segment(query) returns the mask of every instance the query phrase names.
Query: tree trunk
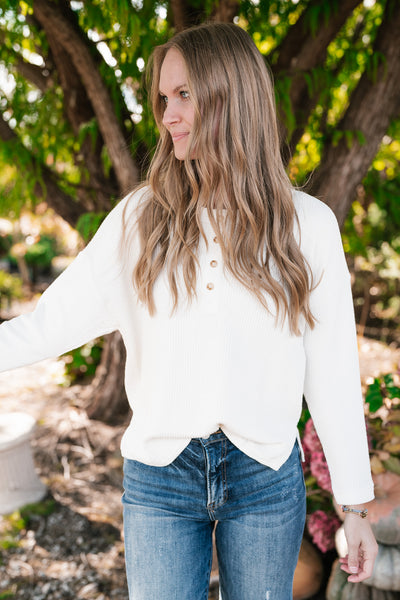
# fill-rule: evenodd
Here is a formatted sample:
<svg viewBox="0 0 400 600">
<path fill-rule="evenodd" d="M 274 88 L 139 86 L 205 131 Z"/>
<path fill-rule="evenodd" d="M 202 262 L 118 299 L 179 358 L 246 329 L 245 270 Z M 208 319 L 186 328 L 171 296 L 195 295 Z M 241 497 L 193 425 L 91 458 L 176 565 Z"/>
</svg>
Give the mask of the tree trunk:
<svg viewBox="0 0 400 600">
<path fill-rule="evenodd" d="M 240 4 L 238 0 L 220 0 L 215 6 L 211 16 L 212 20 L 218 22 L 232 22 L 234 18 L 238 13 Z"/>
<path fill-rule="evenodd" d="M 43 184 L 38 182 L 35 185 L 35 193 L 37 197 L 42 197 L 51 208 L 75 229 L 79 219 L 86 211 L 85 207 L 63 191 L 58 184 L 56 175 L 45 165 L 39 165 L 38 170 L 41 174 Z M 32 161 L 33 168 L 35 168 L 36 161 L 34 158 Z"/>
<path fill-rule="evenodd" d="M 85 395 L 88 402 L 86 410 L 89 417 L 93 419 L 101 420 L 110 424 L 121 422 L 126 416 L 130 410 L 124 386 L 124 376 L 126 355 L 124 343 L 120 334 L 117 332 L 107 336 L 105 345 L 103 349 L 101 361 L 92 384 Z"/>
<path fill-rule="evenodd" d="M 188 3 L 187 0 L 170 0 L 169 4 L 170 12 L 169 17 L 176 32 L 178 32 L 191 26 L 200 24 L 205 19 L 205 12 L 202 6 L 196 8 Z"/>
<path fill-rule="evenodd" d="M 204 3 L 196 5 L 193 3 L 188 3 L 187 0 L 170 0 L 169 4 L 170 10 L 170 20 L 176 32 L 178 32 L 192 26 L 201 24 L 207 16 L 207 11 Z M 208 19 L 219 22 L 231 22 L 238 13 L 240 4 L 239 0 L 219 0 L 214 7 Z"/>
<path fill-rule="evenodd" d="M 371 75 L 365 71 L 351 97 L 349 106 L 337 129 L 343 133 L 337 145 L 326 143 L 320 165 L 311 179 L 308 189 L 313 194 L 317 195 L 334 210 L 341 228 L 356 195 L 356 190 L 367 172 L 392 119 L 398 116 L 400 111 L 400 69 L 398 35 L 400 28 L 400 3 L 389 1 L 386 7 L 384 18 L 376 39 L 374 50 L 380 59 L 378 68 L 371 82 Z"/>
</svg>

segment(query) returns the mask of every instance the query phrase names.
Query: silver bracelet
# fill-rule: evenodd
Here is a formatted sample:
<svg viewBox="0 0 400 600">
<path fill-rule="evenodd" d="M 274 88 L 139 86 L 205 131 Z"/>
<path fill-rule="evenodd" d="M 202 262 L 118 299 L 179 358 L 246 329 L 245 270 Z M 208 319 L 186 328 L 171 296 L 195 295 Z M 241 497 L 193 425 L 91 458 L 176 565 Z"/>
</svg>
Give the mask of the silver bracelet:
<svg viewBox="0 0 400 600">
<path fill-rule="evenodd" d="M 365 509 L 358 509 L 352 508 L 347 505 L 342 505 L 341 508 L 343 512 L 348 513 L 352 513 L 359 514 L 361 518 L 366 518 L 368 513 L 368 509 L 364 508 Z"/>
</svg>

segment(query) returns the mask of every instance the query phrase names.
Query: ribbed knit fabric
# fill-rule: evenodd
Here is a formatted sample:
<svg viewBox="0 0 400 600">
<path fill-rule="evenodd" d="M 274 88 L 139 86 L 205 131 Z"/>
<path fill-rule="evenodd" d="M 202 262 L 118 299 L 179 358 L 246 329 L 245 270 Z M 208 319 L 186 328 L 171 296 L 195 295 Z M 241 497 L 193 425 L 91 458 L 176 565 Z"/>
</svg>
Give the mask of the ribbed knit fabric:
<svg viewBox="0 0 400 600">
<path fill-rule="evenodd" d="M 274 316 L 266 311 L 258 300 L 224 270 L 220 248 L 204 208 L 202 222 L 208 243 L 201 237 L 199 248 L 200 270 L 198 276 L 197 298 L 190 304 L 181 302 L 177 311 L 170 316 L 171 302 L 168 283 L 163 275 L 158 278 L 154 290 L 157 312 L 152 318 L 136 297 L 130 276 L 138 249 L 134 241 L 129 253 L 130 259 L 122 262 L 119 251 L 123 207 L 129 202 L 128 211 L 134 210 L 145 189 L 123 199 L 110 213 L 91 242 L 44 293 L 33 313 L 21 316 L 0 325 L 0 372 L 64 353 L 94 338 L 119 329 L 127 349 L 125 386 L 133 412 L 132 422 L 124 434 L 121 447 L 123 456 L 156 466 L 168 465 L 186 446 L 192 437 L 205 437 L 220 427 L 235 445 L 251 457 L 277 470 L 289 456 L 296 438 L 304 393 L 327 459 L 336 502 L 350 504 L 368 502 L 373 496 L 361 392 L 355 325 L 350 280 L 335 215 L 324 203 L 302 192 L 294 192 L 293 197 L 300 224 L 302 250 L 319 284 L 311 294 L 311 309 L 318 322 L 312 331 L 300 320 L 301 336 L 291 335 L 287 322 L 277 328 Z"/>
</svg>

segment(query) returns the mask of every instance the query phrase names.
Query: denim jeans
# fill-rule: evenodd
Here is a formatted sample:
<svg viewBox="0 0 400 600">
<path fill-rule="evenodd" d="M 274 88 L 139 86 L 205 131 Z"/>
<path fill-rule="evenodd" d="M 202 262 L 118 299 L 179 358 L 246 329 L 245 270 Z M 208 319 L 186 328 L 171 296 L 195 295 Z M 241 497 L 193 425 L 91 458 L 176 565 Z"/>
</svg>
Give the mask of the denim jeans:
<svg viewBox="0 0 400 600">
<path fill-rule="evenodd" d="M 212 557 L 212 535 L 214 527 L 219 569 L 220 595 L 223 600 L 291 600 L 293 576 L 297 562 L 305 521 L 305 487 L 297 441 L 290 456 L 277 472 L 250 458 L 233 445 L 221 430 L 206 438 L 194 438 L 172 463 L 164 467 L 153 467 L 126 458 L 124 465 L 124 493 L 123 497 L 126 567 L 130 600 L 207 600 Z"/>
</svg>

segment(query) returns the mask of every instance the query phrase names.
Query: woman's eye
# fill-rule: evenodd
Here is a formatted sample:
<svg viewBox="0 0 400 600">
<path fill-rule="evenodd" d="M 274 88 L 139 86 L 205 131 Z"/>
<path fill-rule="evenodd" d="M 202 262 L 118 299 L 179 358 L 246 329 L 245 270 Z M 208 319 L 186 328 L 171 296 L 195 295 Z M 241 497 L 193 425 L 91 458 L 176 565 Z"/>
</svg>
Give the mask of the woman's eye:
<svg viewBox="0 0 400 600">
<path fill-rule="evenodd" d="M 160 97 L 162 104 L 167 105 L 168 101 L 168 100 L 167 96 L 161 95 L 160 96 Z"/>
<path fill-rule="evenodd" d="M 180 93 L 181 97 L 184 99 L 189 99 L 189 92 L 187 91 L 183 91 L 183 89 Z"/>
</svg>

